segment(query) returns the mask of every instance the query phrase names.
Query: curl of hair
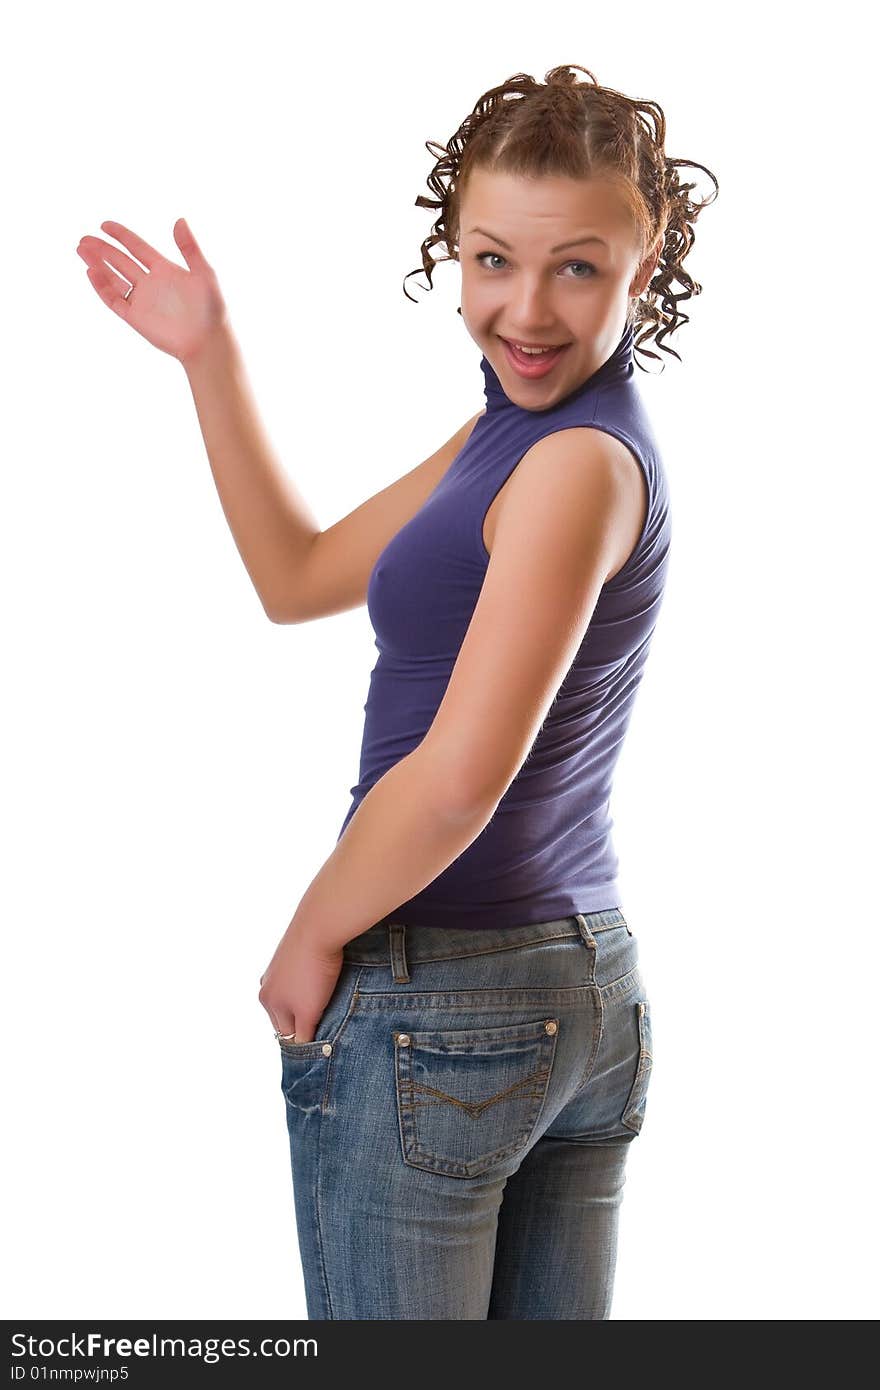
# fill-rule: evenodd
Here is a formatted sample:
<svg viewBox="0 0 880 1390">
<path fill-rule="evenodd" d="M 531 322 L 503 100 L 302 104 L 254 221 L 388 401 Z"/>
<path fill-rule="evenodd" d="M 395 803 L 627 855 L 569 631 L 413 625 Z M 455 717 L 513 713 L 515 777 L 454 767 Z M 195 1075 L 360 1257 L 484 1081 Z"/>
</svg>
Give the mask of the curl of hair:
<svg viewBox="0 0 880 1390">
<path fill-rule="evenodd" d="M 651 279 L 640 296 L 629 300 L 627 320 L 635 330 L 634 351 L 661 360 L 641 344 L 654 338 L 657 347 L 680 360 L 679 354 L 662 342 L 690 318 L 678 305 L 703 290 L 682 265 L 695 243 L 693 226 L 702 208 L 716 199 L 719 183 L 712 172 L 694 161 L 668 158 L 665 152 L 666 122 L 662 109 L 653 101 L 632 99 L 613 89 L 601 86 L 586 68 L 571 64 L 550 69 L 543 84 L 526 73 L 517 73 L 484 94 L 445 145 L 425 141 L 436 162 L 426 181 L 434 197 L 417 196 L 414 205 L 435 210 L 439 213 L 421 247 L 422 264 L 404 278 L 403 289 L 410 300 L 405 281 L 423 271 L 431 290 L 433 268 L 441 260 L 458 260 L 460 201 L 470 173 L 476 168 L 523 177 L 560 175 L 577 178 L 600 177 L 614 182 L 626 200 L 639 234 L 643 260 L 659 251 Z M 679 169 L 700 169 L 714 182 L 714 192 L 698 203 L 689 198 L 696 183 L 680 181 Z M 449 254 L 434 258 L 429 253 L 439 242 Z M 588 82 L 579 80 L 572 69 L 587 74 Z"/>
</svg>

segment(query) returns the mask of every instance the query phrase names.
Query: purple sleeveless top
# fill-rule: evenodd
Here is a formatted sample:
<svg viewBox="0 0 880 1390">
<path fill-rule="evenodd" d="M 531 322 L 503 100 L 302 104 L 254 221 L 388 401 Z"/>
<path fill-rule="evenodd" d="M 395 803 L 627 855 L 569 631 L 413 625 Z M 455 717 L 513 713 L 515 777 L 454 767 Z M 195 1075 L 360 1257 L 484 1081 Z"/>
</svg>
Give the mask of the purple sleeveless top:
<svg viewBox="0 0 880 1390">
<path fill-rule="evenodd" d="M 613 776 L 662 601 L 670 541 L 669 495 L 665 472 L 634 376 L 632 327 L 628 324 L 613 354 L 589 379 L 547 410 L 528 410 L 510 401 L 486 357 L 481 358 L 486 404 L 466 443 L 417 514 L 397 532 L 378 557 L 368 582 L 367 605 L 379 655 L 370 677 L 358 779 L 339 837 L 367 792 L 385 772 L 423 740 L 439 706 L 479 596 L 489 560 L 481 534 L 489 504 L 524 455 L 543 435 L 580 425 L 604 430 L 628 446 L 646 477 L 649 502 L 644 530 L 626 564 L 602 589 L 587 632 L 526 759 L 486 827 L 461 855 L 426 887 L 380 920 L 466 928 L 507 927 L 622 906 L 610 811 Z"/>
</svg>

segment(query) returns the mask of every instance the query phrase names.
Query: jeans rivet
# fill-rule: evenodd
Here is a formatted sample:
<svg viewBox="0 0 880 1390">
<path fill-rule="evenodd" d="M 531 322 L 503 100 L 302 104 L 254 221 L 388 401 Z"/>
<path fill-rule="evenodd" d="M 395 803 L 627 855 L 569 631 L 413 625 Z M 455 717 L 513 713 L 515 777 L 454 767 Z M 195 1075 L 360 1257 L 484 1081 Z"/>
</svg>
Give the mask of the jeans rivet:
<svg viewBox="0 0 880 1390">
<path fill-rule="evenodd" d="M 328 1043 L 325 1043 L 322 1048 L 323 1055 L 330 1056 L 332 1052 L 332 1045 Z"/>
<path fill-rule="evenodd" d="M 555 1034 L 557 1031 L 558 1025 L 556 1020 L 548 1020 L 545 1024 L 545 1032 L 549 1034 Z"/>
<path fill-rule="evenodd" d="M 410 1041 L 409 1035 L 405 1033 L 400 1033 L 396 1035 L 396 1040 L 399 1046 L 403 1046 L 408 1045 Z"/>
</svg>

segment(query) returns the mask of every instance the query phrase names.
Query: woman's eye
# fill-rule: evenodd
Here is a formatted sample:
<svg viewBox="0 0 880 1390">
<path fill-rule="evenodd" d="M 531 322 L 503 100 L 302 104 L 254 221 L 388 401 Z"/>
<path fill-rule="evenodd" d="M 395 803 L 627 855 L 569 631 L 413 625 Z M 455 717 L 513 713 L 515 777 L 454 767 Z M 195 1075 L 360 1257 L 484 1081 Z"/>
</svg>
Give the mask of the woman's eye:
<svg viewBox="0 0 880 1390">
<path fill-rule="evenodd" d="M 591 272 L 588 274 L 578 274 L 571 277 L 578 279 L 586 279 L 591 278 L 595 273 L 595 267 L 589 263 L 582 261 L 575 261 L 567 263 L 566 269 L 571 266 L 580 267 L 585 271 Z M 487 257 L 499 261 L 504 261 L 505 259 L 501 254 L 488 251 L 487 252 L 479 253 L 475 256 L 476 261 L 481 265 Z M 488 270 L 494 267 L 486 266 Z"/>
<path fill-rule="evenodd" d="M 505 260 L 499 253 L 495 253 L 487 251 L 487 252 L 477 254 L 475 258 L 480 265 L 486 257 L 491 257 L 500 260 Z"/>
<path fill-rule="evenodd" d="M 568 264 L 571 266 L 579 266 L 586 270 L 591 272 L 591 274 L 595 274 L 595 268 L 589 263 L 581 261 L 575 261 Z M 591 276 L 578 275 L 573 278 L 591 278 Z"/>
</svg>

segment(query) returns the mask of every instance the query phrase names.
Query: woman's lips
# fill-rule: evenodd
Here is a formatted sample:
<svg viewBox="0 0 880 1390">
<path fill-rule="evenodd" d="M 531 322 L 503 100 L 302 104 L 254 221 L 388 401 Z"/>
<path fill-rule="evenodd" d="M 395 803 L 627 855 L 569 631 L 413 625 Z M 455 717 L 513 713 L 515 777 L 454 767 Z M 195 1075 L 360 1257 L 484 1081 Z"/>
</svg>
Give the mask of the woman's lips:
<svg viewBox="0 0 880 1390">
<path fill-rule="evenodd" d="M 528 379 L 536 379 L 546 376 L 554 367 L 570 344 L 564 344 L 548 352 L 540 354 L 521 354 L 508 339 L 501 338 L 508 360 L 518 375 Z"/>
</svg>

